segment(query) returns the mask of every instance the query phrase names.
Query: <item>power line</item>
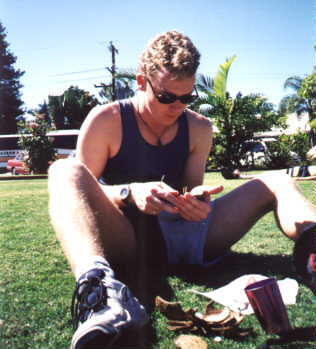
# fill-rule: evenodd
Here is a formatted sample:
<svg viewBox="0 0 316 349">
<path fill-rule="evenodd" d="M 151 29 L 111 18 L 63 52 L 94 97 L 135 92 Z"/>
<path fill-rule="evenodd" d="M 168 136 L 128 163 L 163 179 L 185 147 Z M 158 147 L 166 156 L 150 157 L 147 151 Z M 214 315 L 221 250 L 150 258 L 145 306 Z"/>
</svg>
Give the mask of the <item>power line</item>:
<svg viewBox="0 0 316 349">
<path fill-rule="evenodd" d="M 80 71 L 75 72 L 71 72 L 61 73 L 53 75 L 51 76 L 63 76 L 68 75 L 79 74 L 89 72 L 101 71 L 107 69 L 105 68 L 100 68 L 98 69 L 92 69 Z"/>
<path fill-rule="evenodd" d="M 102 79 L 110 77 L 110 75 L 101 75 L 103 76 L 98 76 L 86 78 L 78 79 L 66 80 L 58 81 L 58 83 L 73 82 L 80 81 L 91 80 L 98 79 Z"/>
</svg>

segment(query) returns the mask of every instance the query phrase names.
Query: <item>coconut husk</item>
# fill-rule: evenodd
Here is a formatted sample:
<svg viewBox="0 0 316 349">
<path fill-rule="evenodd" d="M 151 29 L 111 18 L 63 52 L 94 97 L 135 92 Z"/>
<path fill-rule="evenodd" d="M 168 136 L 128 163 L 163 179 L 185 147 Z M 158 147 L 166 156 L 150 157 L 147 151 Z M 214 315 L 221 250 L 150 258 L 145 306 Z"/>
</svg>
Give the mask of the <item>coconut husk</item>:
<svg viewBox="0 0 316 349">
<path fill-rule="evenodd" d="M 226 307 L 221 309 L 215 308 L 213 301 L 207 304 L 204 314 L 202 314 L 191 308 L 187 310 L 184 310 L 180 302 L 169 302 L 158 296 L 157 296 L 155 301 L 156 307 L 161 313 L 165 315 L 167 319 L 168 329 L 173 331 L 184 330 L 192 333 L 196 333 L 204 335 L 216 335 L 230 337 L 237 337 L 241 339 L 253 333 L 252 330 L 246 329 L 240 329 L 239 326 L 245 317 L 242 314 L 232 311 Z"/>
</svg>

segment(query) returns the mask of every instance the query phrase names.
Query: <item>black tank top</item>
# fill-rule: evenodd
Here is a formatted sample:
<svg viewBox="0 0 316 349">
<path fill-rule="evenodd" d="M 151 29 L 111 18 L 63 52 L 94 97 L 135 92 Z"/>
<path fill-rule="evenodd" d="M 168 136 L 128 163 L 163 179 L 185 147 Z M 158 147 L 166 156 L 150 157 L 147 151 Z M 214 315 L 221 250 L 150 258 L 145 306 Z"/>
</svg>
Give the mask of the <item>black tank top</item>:
<svg viewBox="0 0 316 349">
<path fill-rule="evenodd" d="M 101 177 L 101 181 L 107 184 L 123 184 L 137 182 L 160 181 L 163 175 L 166 183 L 175 189 L 180 190 L 183 184 L 183 175 L 189 152 L 189 136 L 187 116 L 185 112 L 178 118 L 178 130 L 174 139 L 167 144 L 160 146 L 150 145 L 141 135 L 136 119 L 133 106 L 130 100 L 123 100 L 119 102 L 121 114 L 122 126 L 122 141 L 119 152 L 114 157 L 109 159 Z"/>
</svg>

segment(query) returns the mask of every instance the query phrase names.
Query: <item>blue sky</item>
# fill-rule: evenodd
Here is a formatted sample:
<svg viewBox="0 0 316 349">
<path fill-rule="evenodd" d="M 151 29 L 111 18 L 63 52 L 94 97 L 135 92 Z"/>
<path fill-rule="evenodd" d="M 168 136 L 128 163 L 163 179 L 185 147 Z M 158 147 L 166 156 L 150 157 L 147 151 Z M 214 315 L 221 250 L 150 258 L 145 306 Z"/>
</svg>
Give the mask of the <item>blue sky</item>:
<svg viewBox="0 0 316 349">
<path fill-rule="evenodd" d="M 243 94 L 260 93 L 268 97 L 271 103 L 277 104 L 281 98 L 291 91 L 283 90 L 283 84 L 287 77 L 294 75 L 304 76 L 311 73 L 315 64 L 315 31 L 316 0 L 310 0 L 163 0 L 157 1 L 131 0 L 55 0 L 0 0 L 0 18 L 7 31 L 7 40 L 10 45 L 10 49 L 17 58 L 16 67 L 26 72 L 21 80 L 24 87 L 21 91 L 23 100 L 27 108 L 35 108 L 50 95 L 60 94 L 72 84 L 98 95 L 94 84 L 110 82 L 109 72 L 104 68 L 111 65 L 111 56 L 107 46 L 111 40 L 118 49 L 117 66 L 121 68 L 136 68 L 139 57 L 149 40 L 157 34 L 173 28 L 189 35 L 202 54 L 200 73 L 214 76 L 219 65 L 235 53 L 237 57 L 231 68 L 228 85 L 229 92 L 234 95 L 240 90 Z"/>
</svg>

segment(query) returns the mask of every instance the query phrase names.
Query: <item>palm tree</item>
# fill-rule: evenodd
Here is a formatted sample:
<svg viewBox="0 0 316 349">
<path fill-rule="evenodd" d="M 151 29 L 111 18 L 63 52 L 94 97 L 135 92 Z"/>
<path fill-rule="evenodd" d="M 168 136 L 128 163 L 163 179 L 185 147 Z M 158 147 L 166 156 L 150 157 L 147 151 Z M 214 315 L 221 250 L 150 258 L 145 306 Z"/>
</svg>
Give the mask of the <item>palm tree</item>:
<svg viewBox="0 0 316 349">
<path fill-rule="evenodd" d="M 216 126 L 220 128 L 221 133 L 216 140 L 223 144 L 223 146 L 215 147 L 215 152 L 214 156 L 220 158 L 221 166 L 225 168 L 233 167 L 231 156 L 224 155 L 230 153 L 232 143 L 228 139 L 224 140 L 218 140 L 222 137 L 222 133 L 230 132 L 231 129 L 229 120 L 231 119 L 231 114 L 234 103 L 227 92 L 227 83 L 228 75 L 231 65 L 236 58 L 235 54 L 219 66 L 218 71 L 214 79 L 204 75 L 199 75 L 197 79 L 197 89 L 201 92 L 199 98 L 190 106 L 195 110 L 208 117 L 215 118 L 216 120 Z M 220 154 L 216 154 L 218 149 L 220 149 Z"/>
<path fill-rule="evenodd" d="M 297 76 L 291 76 L 285 81 L 284 85 L 284 89 L 290 88 L 295 92 L 286 96 L 280 101 L 279 108 L 279 112 L 284 116 L 290 113 L 297 113 L 298 116 L 305 112 L 307 112 L 309 116 L 310 125 L 313 125 L 312 121 L 316 119 L 316 111 L 315 98 L 311 95 L 307 97 L 302 95 L 302 91 L 304 83 L 308 76 L 304 78 Z M 316 137 L 314 127 L 311 127 L 310 134 L 310 138 L 311 146 L 314 146 L 316 143 Z"/>
<path fill-rule="evenodd" d="M 301 89 L 304 78 L 297 76 L 292 76 L 287 78 L 284 84 L 284 89 L 290 89 L 294 91 L 294 93 L 286 96 L 280 101 L 279 109 L 282 114 L 287 113 L 291 113 L 295 112 L 299 115 L 305 112 L 307 112 L 310 114 L 312 108 L 309 100 L 300 96 L 299 93 L 300 89 Z"/>
<path fill-rule="evenodd" d="M 229 70 L 237 56 L 233 56 L 220 65 L 217 73 L 214 79 L 202 75 L 198 76 L 197 83 L 197 88 L 201 92 L 200 97 L 190 106 L 195 110 L 214 120 L 219 131 L 215 136 L 215 143 L 212 151 L 212 155 L 215 160 L 215 165 L 222 168 L 223 173 L 227 173 L 232 172 L 232 169 L 241 167 L 241 160 L 247 160 L 247 145 L 253 140 L 254 132 L 261 132 L 270 129 L 272 125 L 276 123 L 277 117 L 276 113 L 274 113 L 272 104 L 267 102 L 265 98 L 259 95 L 254 94 L 243 96 L 240 92 L 234 98 L 230 96 L 227 90 L 227 85 Z"/>
<path fill-rule="evenodd" d="M 235 55 L 230 58 L 220 65 L 217 73 L 214 79 L 208 76 L 202 74 L 198 74 L 196 86 L 200 93 L 199 97 L 190 107 L 195 110 L 208 117 L 212 116 L 212 111 L 215 108 L 222 108 L 223 112 L 225 109 L 229 114 L 228 100 L 232 100 L 229 95 L 227 91 L 227 83 L 228 75 L 230 68 L 236 57 Z M 232 105 L 229 106 L 232 108 Z"/>
<path fill-rule="evenodd" d="M 228 73 L 233 62 L 236 58 L 235 55 L 230 58 L 220 65 L 217 73 L 214 79 L 206 75 L 200 74 L 197 77 L 196 87 L 200 93 L 199 97 L 190 107 L 204 115 L 209 117 L 212 113 L 212 111 L 215 107 L 224 106 L 224 101 L 229 98 L 227 91 L 227 85 Z"/>
</svg>

